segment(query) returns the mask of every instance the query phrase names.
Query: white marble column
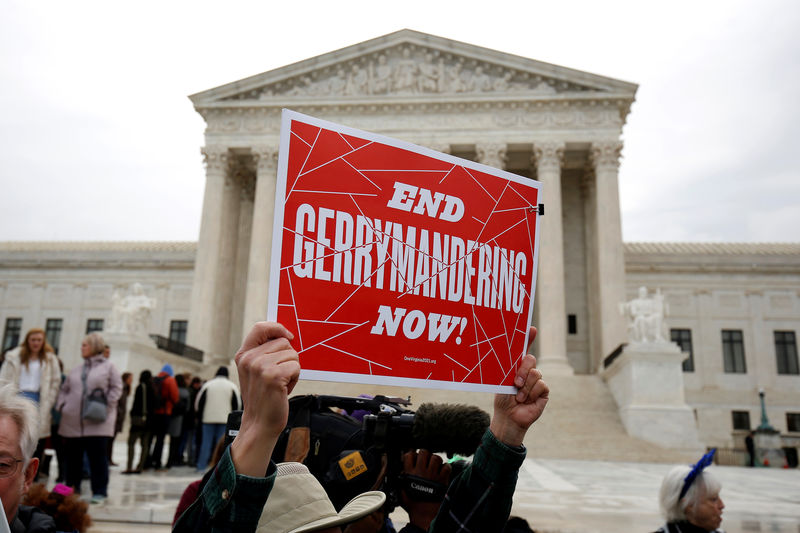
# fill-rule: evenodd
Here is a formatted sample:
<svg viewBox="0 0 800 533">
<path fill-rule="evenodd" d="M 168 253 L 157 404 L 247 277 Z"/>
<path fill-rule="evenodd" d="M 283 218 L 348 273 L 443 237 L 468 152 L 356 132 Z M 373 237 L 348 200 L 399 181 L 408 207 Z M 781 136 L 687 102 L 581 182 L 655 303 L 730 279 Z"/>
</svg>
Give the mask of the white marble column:
<svg viewBox="0 0 800 533">
<path fill-rule="evenodd" d="M 625 272 L 618 181 L 619 158 L 623 143 L 617 140 L 593 143 L 590 154 L 594 169 L 595 178 L 593 220 L 588 222 L 594 226 L 594 245 L 591 250 L 595 255 L 591 263 L 596 270 L 594 276 L 596 281 L 594 294 L 589 294 L 592 299 L 591 312 L 595 317 L 599 338 L 593 344 L 600 352 L 592 355 L 595 370 L 601 367 L 603 359 L 611 353 L 621 344 L 627 341 L 627 332 L 623 316 L 619 311 L 619 304 L 625 300 Z"/>
<path fill-rule="evenodd" d="M 253 170 L 241 165 L 236 175 L 235 183 L 238 187 L 238 195 L 236 201 L 236 208 L 238 212 L 237 225 L 235 229 L 235 238 L 236 245 L 233 251 L 234 256 L 233 275 L 231 282 L 230 324 L 228 330 L 229 339 L 228 344 L 229 353 L 233 354 L 241 344 L 245 305 L 247 296 L 248 266 L 249 262 L 254 205 L 255 177 Z"/>
<path fill-rule="evenodd" d="M 220 352 L 217 345 L 218 322 L 224 318 L 217 315 L 215 307 L 218 278 L 222 267 L 221 254 L 224 220 L 229 215 L 224 208 L 226 175 L 228 171 L 228 148 L 221 146 L 206 146 L 202 151 L 206 168 L 206 182 L 200 230 L 195 261 L 193 285 L 187 336 L 188 344 L 204 351 L 207 356 Z"/>
<path fill-rule="evenodd" d="M 267 318 L 267 309 L 268 289 L 270 278 L 270 257 L 273 227 L 275 192 L 277 176 L 277 148 L 264 146 L 253 149 L 253 156 L 256 162 L 256 181 L 249 255 L 246 296 L 242 328 L 245 335 L 254 323 Z"/>
<path fill-rule="evenodd" d="M 495 142 L 491 143 L 482 143 L 476 144 L 476 149 L 477 159 L 479 163 L 492 167 L 500 169 L 504 169 L 506 159 L 507 143 L 502 143 Z"/>
<path fill-rule="evenodd" d="M 538 179 L 542 184 L 542 195 L 546 214 L 539 219 L 541 224 L 540 235 L 539 258 L 536 294 L 536 304 L 539 308 L 536 325 L 539 329 L 537 359 L 539 368 L 548 374 L 572 375 L 574 372 L 567 358 L 565 286 L 561 183 L 561 165 L 564 147 L 563 143 L 549 142 L 534 145 L 534 151 Z"/>
</svg>

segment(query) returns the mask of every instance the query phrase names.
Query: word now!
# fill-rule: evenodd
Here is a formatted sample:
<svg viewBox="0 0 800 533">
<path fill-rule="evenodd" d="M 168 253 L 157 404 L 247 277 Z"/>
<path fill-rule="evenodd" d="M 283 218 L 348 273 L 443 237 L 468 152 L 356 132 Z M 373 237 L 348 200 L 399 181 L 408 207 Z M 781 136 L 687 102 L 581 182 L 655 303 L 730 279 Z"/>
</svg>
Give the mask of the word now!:
<svg viewBox="0 0 800 533">
<path fill-rule="evenodd" d="M 395 308 L 393 312 L 390 306 L 381 305 L 378 310 L 378 317 L 370 332 L 371 334 L 380 335 L 385 334 L 392 337 L 396 336 L 402 322 L 402 334 L 409 339 L 416 339 L 423 335 L 427 325 L 429 341 L 447 342 L 456 327 L 460 327 L 458 335 L 455 340 L 456 344 L 461 344 L 461 335 L 467 324 L 467 317 L 457 317 L 435 313 L 428 313 L 427 317 L 421 310 L 411 310 L 408 314 L 405 308 Z"/>
</svg>

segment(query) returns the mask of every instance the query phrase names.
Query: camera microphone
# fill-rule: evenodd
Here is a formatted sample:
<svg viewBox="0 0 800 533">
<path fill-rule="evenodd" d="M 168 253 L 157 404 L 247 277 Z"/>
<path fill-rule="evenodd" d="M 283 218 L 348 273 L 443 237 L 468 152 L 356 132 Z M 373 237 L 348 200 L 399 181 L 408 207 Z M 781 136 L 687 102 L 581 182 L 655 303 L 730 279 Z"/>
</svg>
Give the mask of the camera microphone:
<svg viewBox="0 0 800 533">
<path fill-rule="evenodd" d="M 417 409 L 412 428 L 412 439 L 416 447 L 427 449 L 433 452 L 445 452 L 448 456 L 459 455 L 473 455 L 480 444 L 483 435 L 489 426 L 490 422 L 490 415 L 478 407 L 468 405 L 424 403 Z"/>
</svg>

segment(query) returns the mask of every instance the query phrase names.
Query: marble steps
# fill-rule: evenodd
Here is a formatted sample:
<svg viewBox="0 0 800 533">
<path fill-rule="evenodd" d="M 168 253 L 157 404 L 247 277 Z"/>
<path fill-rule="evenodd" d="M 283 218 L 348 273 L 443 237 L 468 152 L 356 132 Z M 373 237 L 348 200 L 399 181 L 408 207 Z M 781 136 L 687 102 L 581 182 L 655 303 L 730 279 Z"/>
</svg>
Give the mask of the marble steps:
<svg viewBox="0 0 800 533">
<path fill-rule="evenodd" d="M 618 414 L 616 403 L 606 383 L 597 375 L 579 375 L 575 376 L 549 376 L 548 381 L 551 392 L 546 412 L 526 438 L 526 445 L 531 451 L 531 457 L 570 459 L 579 459 L 609 461 L 649 462 L 686 462 L 693 458 L 684 451 L 668 449 L 628 435 Z"/>
</svg>

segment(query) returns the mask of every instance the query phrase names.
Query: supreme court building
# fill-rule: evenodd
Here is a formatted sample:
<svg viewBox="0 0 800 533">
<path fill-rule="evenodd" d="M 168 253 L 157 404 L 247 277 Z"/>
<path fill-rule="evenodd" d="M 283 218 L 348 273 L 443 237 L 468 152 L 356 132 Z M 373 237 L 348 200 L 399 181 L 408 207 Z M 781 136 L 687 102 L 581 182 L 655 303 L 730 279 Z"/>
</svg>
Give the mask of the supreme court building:
<svg viewBox="0 0 800 533">
<path fill-rule="evenodd" d="M 670 337 L 684 352 L 681 399 L 690 407 L 701 444 L 734 447 L 743 430 L 757 426 L 761 415 L 757 390 L 765 389 L 770 423 L 788 439 L 800 438 L 800 390 L 796 338 L 800 323 L 800 244 L 623 243 L 618 184 L 622 131 L 638 85 L 408 30 L 403 30 L 190 96 L 205 121 L 205 195 L 198 243 L 102 243 L 90 244 L 0 243 L 0 321 L 6 326 L 3 349 L 10 343 L 9 327 L 22 331 L 61 319 L 59 334 L 74 349 L 89 320 L 107 319 L 112 292 L 138 281 L 160 302 L 152 316 L 151 330 L 202 350 L 207 363 L 230 359 L 253 322 L 265 317 L 269 269 L 281 110 L 286 108 L 348 126 L 394 137 L 541 181 L 544 200 L 534 321 L 540 331 L 534 350 L 545 375 L 600 379 L 609 356 L 622 351 L 630 339 L 621 307 L 642 286 L 661 292 L 667 304 Z"/>
</svg>

